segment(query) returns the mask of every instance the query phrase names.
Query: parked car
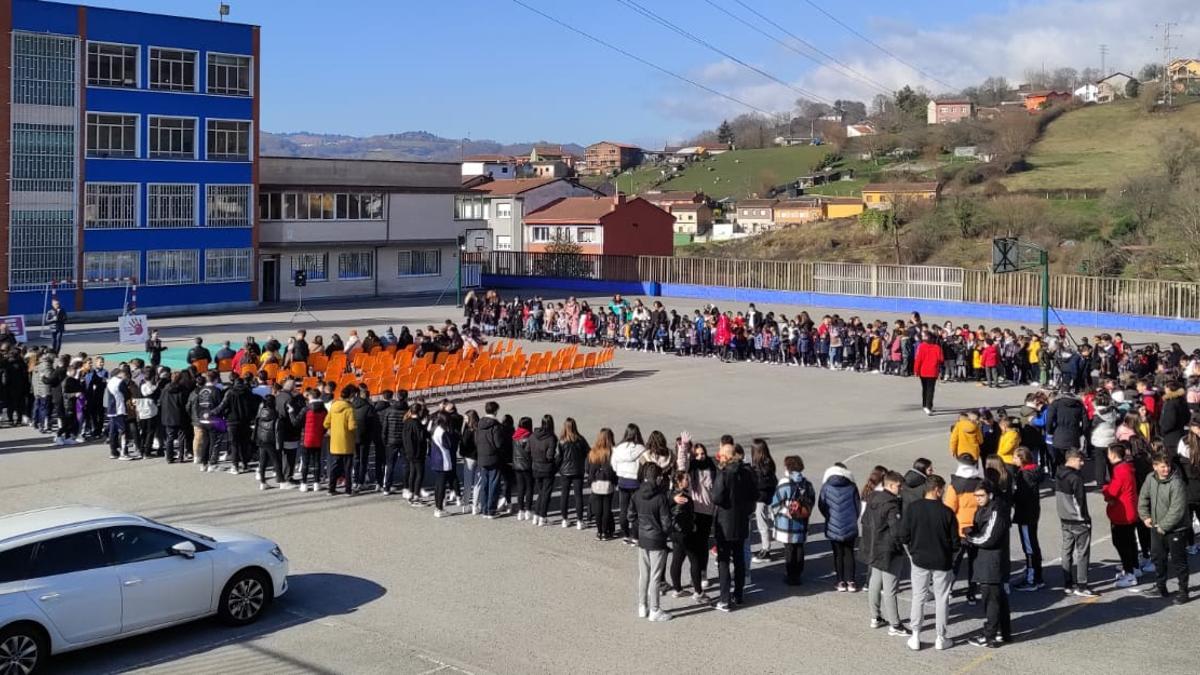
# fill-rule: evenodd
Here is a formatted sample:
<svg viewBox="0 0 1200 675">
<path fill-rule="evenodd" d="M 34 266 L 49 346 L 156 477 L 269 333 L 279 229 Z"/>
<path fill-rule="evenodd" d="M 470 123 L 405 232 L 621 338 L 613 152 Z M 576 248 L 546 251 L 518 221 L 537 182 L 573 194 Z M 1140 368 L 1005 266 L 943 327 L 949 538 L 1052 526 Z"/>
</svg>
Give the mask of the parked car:
<svg viewBox="0 0 1200 675">
<path fill-rule="evenodd" d="M 0 517 L 0 673 L 29 675 L 44 666 L 50 656 L 213 615 L 234 626 L 245 625 L 257 620 L 273 600 L 287 592 L 288 560 L 276 544 L 264 538 L 227 529 L 201 526 L 173 527 L 143 517 L 87 506 L 62 506 Z"/>
</svg>

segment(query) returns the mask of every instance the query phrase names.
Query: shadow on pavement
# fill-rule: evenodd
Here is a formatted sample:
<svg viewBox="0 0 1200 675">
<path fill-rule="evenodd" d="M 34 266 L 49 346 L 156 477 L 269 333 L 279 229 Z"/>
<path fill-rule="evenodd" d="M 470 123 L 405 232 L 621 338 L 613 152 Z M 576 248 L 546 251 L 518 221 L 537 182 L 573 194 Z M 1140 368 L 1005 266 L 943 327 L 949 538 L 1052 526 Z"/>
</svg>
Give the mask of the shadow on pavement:
<svg viewBox="0 0 1200 675">
<path fill-rule="evenodd" d="M 66 654 L 51 661 L 48 673 L 110 673 L 150 667 L 202 654 L 225 646 L 248 642 L 286 629 L 331 617 L 348 615 L 385 595 L 388 590 L 371 580 L 328 572 L 290 575 L 288 593 L 282 597 L 254 624 L 240 628 L 228 627 L 213 618 L 205 619 Z M 254 645 L 245 645 L 251 649 L 263 651 L 263 656 L 292 667 L 316 671 L 317 667 L 294 662 L 289 658 Z"/>
</svg>

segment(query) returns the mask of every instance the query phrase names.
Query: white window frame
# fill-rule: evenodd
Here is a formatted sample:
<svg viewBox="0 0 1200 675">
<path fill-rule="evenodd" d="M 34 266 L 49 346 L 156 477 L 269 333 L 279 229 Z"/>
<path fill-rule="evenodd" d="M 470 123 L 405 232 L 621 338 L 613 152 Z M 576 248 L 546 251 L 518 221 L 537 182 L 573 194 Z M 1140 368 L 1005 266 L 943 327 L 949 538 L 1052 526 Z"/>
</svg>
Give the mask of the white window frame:
<svg viewBox="0 0 1200 675">
<path fill-rule="evenodd" d="M 142 117 L 141 113 L 125 112 L 116 112 L 93 110 L 88 110 L 85 114 L 83 141 L 86 158 L 95 159 L 136 159 L 141 157 L 141 145 Z M 134 134 L 134 146 L 132 155 L 113 155 L 93 154 L 93 151 L 88 149 L 91 121 L 93 115 L 117 116 L 134 118 L 133 130 Z"/>
<path fill-rule="evenodd" d="M 146 251 L 146 268 L 147 272 L 144 284 L 148 286 L 166 286 L 189 285 L 200 283 L 199 249 L 156 249 Z M 165 274 L 161 279 L 152 279 L 150 273 L 151 258 L 157 255 L 165 256 L 164 262 L 174 263 L 174 269 L 170 270 L 174 274 Z M 187 280 L 183 276 L 183 263 L 190 254 L 192 266 L 193 277 Z"/>
<path fill-rule="evenodd" d="M 589 226 L 587 227 L 580 227 L 576 229 L 576 242 L 583 244 L 592 244 L 599 243 L 596 235 L 598 234 L 598 228 L 593 226 Z M 590 238 L 585 241 L 584 237 L 585 232 L 589 234 Z"/>
<path fill-rule="evenodd" d="M 140 183 L 118 182 L 97 182 L 87 181 L 84 186 L 85 199 L 84 218 L 84 229 L 89 230 L 124 229 L 136 229 L 140 227 L 140 201 L 139 197 Z M 131 220 L 120 219 L 110 217 L 101 222 L 96 215 L 100 212 L 99 205 L 92 200 L 98 200 L 105 199 L 111 202 L 126 198 L 122 195 L 101 194 L 102 188 L 134 188 L 131 197 L 130 209 L 132 213 Z M 111 203 L 107 210 L 110 214 L 113 210 Z M 97 189 L 94 193 L 93 188 Z"/>
<path fill-rule="evenodd" d="M 512 202 L 500 202 L 496 204 L 496 217 L 510 219 L 512 218 Z"/>
<path fill-rule="evenodd" d="M 146 227 L 153 229 L 192 228 L 198 226 L 199 192 L 199 185 L 194 183 L 147 183 L 145 191 L 146 195 L 145 211 L 146 215 Z M 153 188 L 162 187 L 162 186 L 179 187 L 190 187 L 192 190 L 193 206 L 190 224 L 165 224 L 155 225 L 152 219 L 154 211 L 150 201 L 155 197 Z M 159 197 L 174 196 L 176 195 L 157 195 Z"/>
<path fill-rule="evenodd" d="M 512 235 L 495 235 L 495 246 L 496 250 L 512 250 Z"/>
<path fill-rule="evenodd" d="M 209 183 L 204 186 L 205 198 L 205 227 L 222 228 L 248 228 L 253 226 L 254 220 L 254 208 L 255 202 L 253 184 L 229 184 Z M 213 214 L 213 202 L 214 196 L 212 188 L 244 188 L 246 193 L 245 221 L 232 224 L 226 223 L 214 223 Z"/>
<path fill-rule="evenodd" d="M 294 277 L 294 272 L 304 268 L 307 272 L 307 283 L 323 283 L 329 281 L 329 256 L 328 252 L 311 252 L 309 253 L 297 253 L 291 255 L 289 263 Z M 298 262 L 302 263 L 307 258 L 311 258 L 320 261 L 321 272 L 319 276 L 312 274 L 315 268 L 306 266 L 297 266 Z"/>
<path fill-rule="evenodd" d="M 253 281 L 253 253 L 251 248 L 214 248 L 205 250 L 204 282 L 209 284 L 224 283 L 241 283 Z M 213 274 L 210 266 L 216 264 L 223 268 L 227 264 L 231 263 L 237 268 L 241 268 L 244 259 L 245 275 L 242 276 L 236 272 L 231 276 L 221 273 Z"/>
<path fill-rule="evenodd" d="M 427 249 L 409 249 L 397 251 L 397 277 L 402 278 L 425 277 L 436 277 L 441 276 L 442 272 L 441 248 L 429 248 Z M 414 253 L 419 253 L 426 254 L 433 253 L 437 262 L 436 266 L 437 270 L 433 272 L 412 273 Z M 406 274 L 402 271 L 403 267 L 400 263 L 402 258 L 406 255 L 408 256 L 408 267 L 410 272 Z"/>
<path fill-rule="evenodd" d="M 85 45 L 84 52 L 85 85 L 89 87 L 121 89 L 141 89 L 143 68 L 142 59 L 143 49 L 140 45 L 107 41 L 98 41 L 88 40 Z M 99 84 L 91 82 L 90 61 L 90 48 L 93 44 L 99 46 L 130 48 L 134 49 L 134 84 Z"/>
<path fill-rule="evenodd" d="M 536 243 L 545 243 L 553 241 L 554 232 L 554 228 L 550 226 L 530 226 L 530 241 Z M 539 237 L 539 230 L 544 231 L 545 235 L 544 237 Z"/>
<path fill-rule="evenodd" d="M 206 51 L 204 60 L 205 74 L 205 82 L 204 93 L 216 96 L 227 96 L 239 98 L 244 98 L 253 97 L 255 92 L 254 65 L 254 58 L 252 55 L 233 53 L 214 51 Z M 247 60 L 247 76 L 248 88 L 245 94 L 212 91 L 212 85 L 209 70 L 211 56 L 221 56 L 228 57 L 243 58 Z"/>
<path fill-rule="evenodd" d="M 201 126 L 199 117 L 191 116 L 165 115 L 147 115 L 147 140 L 146 157 L 159 161 L 197 161 L 201 145 L 200 132 Z M 177 155 L 158 156 L 154 155 L 154 136 L 155 132 L 153 128 L 154 121 L 159 119 L 180 120 L 189 120 L 193 121 L 192 146 L 192 152 L 190 156 L 181 154 Z"/>
<path fill-rule="evenodd" d="M 246 119 L 224 118 L 209 117 L 204 119 L 204 156 L 206 161 L 239 162 L 244 162 L 248 163 L 253 161 L 255 149 L 255 133 L 253 121 Z M 247 152 L 244 159 L 222 157 L 214 158 L 209 156 L 208 144 L 210 131 L 209 126 L 209 122 L 230 122 L 248 125 L 247 138 Z"/>
<path fill-rule="evenodd" d="M 124 286 L 127 279 L 135 281 L 139 278 L 141 259 L 141 252 L 136 250 L 124 251 L 84 251 L 82 259 L 85 288 L 111 288 Z M 102 260 L 98 273 L 90 269 L 89 258 L 93 259 L 98 257 Z M 122 269 L 122 256 L 125 262 L 132 262 L 132 269 Z M 97 279 L 108 279 L 108 281 L 91 281 Z"/>
<path fill-rule="evenodd" d="M 147 71 L 146 80 L 147 88 L 153 91 L 176 93 L 195 93 L 199 92 L 200 76 L 199 69 L 202 59 L 199 51 L 193 49 L 156 45 L 148 45 L 145 50 Z M 183 89 L 156 87 L 153 80 L 155 72 L 153 66 L 154 54 L 155 50 L 172 51 L 186 53 L 191 53 L 195 56 L 193 64 L 193 85 L 191 89 Z"/>
<path fill-rule="evenodd" d="M 373 250 L 369 249 L 358 249 L 360 250 L 343 251 L 338 253 L 337 280 L 353 281 L 372 280 L 375 276 L 375 255 Z M 346 267 L 345 262 L 349 256 L 359 256 L 358 261 L 360 264 L 359 270 L 347 273 L 343 273 Z M 362 261 L 366 261 L 369 270 L 364 276 L 361 265 Z"/>
</svg>

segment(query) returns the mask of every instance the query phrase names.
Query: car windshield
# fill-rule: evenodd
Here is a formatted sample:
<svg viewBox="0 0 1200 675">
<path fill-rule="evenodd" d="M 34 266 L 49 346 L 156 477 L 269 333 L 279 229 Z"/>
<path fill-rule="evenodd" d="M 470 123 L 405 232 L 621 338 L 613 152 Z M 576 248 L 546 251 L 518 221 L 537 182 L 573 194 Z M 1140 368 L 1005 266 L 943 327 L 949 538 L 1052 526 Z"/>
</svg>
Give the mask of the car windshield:
<svg viewBox="0 0 1200 675">
<path fill-rule="evenodd" d="M 180 527 L 159 522 L 152 519 L 146 518 L 148 522 L 170 529 L 180 532 L 194 538 L 209 542 L 216 543 L 215 539 L 209 536 L 199 533 Z"/>
</svg>

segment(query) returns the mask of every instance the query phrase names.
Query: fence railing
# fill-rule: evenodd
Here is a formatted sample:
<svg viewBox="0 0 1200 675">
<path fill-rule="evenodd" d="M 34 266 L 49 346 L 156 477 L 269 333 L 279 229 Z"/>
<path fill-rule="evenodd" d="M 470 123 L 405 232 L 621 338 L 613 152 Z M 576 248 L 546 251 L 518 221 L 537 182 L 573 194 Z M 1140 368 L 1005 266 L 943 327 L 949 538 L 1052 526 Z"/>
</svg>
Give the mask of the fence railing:
<svg viewBox="0 0 1200 675">
<path fill-rule="evenodd" d="M 1041 302 L 1041 279 L 1038 273 L 1021 272 L 996 275 L 989 271 L 947 267 L 824 262 L 748 260 L 646 256 L 617 256 L 506 252 L 494 252 L 482 256 L 483 274 L 645 282 L 824 293 L 873 297 L 904 298 L 1037 307 Z M 1050 279 L 1050 304 L 1057 309 L 1192 319 L 1200 319 L 1200 283 L 1157 280 L 1095 277 L 1075 275 L 1053 275 Z"/>
</svg>

